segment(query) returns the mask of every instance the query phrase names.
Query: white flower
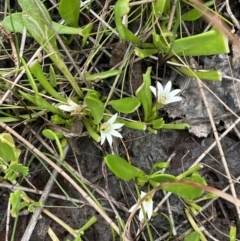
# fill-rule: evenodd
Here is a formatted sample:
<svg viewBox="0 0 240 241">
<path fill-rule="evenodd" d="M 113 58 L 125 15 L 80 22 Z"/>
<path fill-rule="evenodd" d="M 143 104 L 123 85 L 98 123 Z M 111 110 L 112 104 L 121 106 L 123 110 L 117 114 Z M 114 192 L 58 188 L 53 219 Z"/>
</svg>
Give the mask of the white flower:
<svg viewBox="0 0 240 241">
<path fill-rule="evenodd" d="M 181 90 L 180 89 L 176 89 L 172 91 L 171 90 L 172 86 L 172 82 L 170 81 L 168 81 L 164 89 L 161 83 L 157 82 L 157 88 L 150 86 L 150 88 L 154 95 L 156 96 L 157 100 L 158 103 L 164 105 L 174 102 L 181 101 L 182 99 L 182 97 L 176 96 Z"/>
<path fill-rule="evenodd" d="M 153 212 L 153 205 L 152 196 L 147 196 L 143 202 L 142 203 L 142 207 L 143 207 L 142 209 L 140 204 L 138 208 L 139 210 L 140 208 L 139 214 L 139 218 L 140 222 L 143 222 L 144 221 L 144 217 L 143 210 L 144 208 L 145 213 L 146 213 L 149 220 L 150 220 L 151 217 Z M 146 193 L 142 191 L 141 190 L 140 198 L 141 200 L 144 196 L 145 198 Z M 137 204 L 138 206 L 138 203 L 136 203 L 136 204 L 132 206 L 129 210 L 129 212 L 132 212 L 135 208 Z"/>
<path fill-rule="evenodd" d="M 117 118 L 117 113 L 111 117 L 108 121 L 102 124 L 100 128 L 101 138 L 101 146 L 104 142 L 106 138 L 110 146 L 112 145 L 112 136 L 116 136 L 117 137 L 122 138 L 122 135 L 117 131 L 115 130 L 120 128 L 125 124 L 121 124 L 119 123 L 113 124 Z"/>
<path fill-rule="evenodd" d="M 62 104 L 57 107 L 62 110 L 67 112 L 71 112 L 71 115 L 76 114 L 80 114 L 82 110 L 83 107 L 79 105 L 74 102 L 69 98 L 67 100 L 67 104 Z"/>
</svg>

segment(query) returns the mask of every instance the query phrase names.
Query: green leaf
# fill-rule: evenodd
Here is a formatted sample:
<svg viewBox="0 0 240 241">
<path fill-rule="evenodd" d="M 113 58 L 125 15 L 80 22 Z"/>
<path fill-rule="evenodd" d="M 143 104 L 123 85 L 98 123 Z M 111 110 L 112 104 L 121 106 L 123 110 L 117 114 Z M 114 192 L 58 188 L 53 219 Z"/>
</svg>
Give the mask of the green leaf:
<svg viewBox="0 0 240 241">
<path fill-rule="evenodd" d="M 34 92 L 35 96 L 39 95 L 38 94 L 38 88 L 31 73 L 29 68 L 24 59 L 25 58 L 21 58 L 21 61 L 23 65 L 26 72 L 26 74 L 30 83 L 31 87 Z"/>
<path fill-rule="evenodd" d="M 62 134 L 57 132 L 53 132 L 52 130 L 48 129 L 44 129 L 42 132 L 42 134 L 46 137 L 51 140 L 55 140 L 57 138 L 61 138 L 64 136 Z"/>
<path fill-rule="evenodd" d="M 159 51 L 159 49 L 145 49 L 135 48 L 134 51 L 136 56 L 140 57 L 141 58 L 145 58 L 158 53 Z"/>
<path fill-rule="evenodd" d="M 117 121 L 119 123 L 125 124 L 124 125 L 124 126 L 132 129 L 141 130 L 146 130 L 147 127 L 145 122 L 133 121 L 129 121 L 118 118 Z"/>
<path fill-rule="evenodd" d="M 142 170 L 135 167 L 130 164 L 124 159 L 116 155 L 112 155 L 110 154 L 106 156 L 105 156 L 104 160 L 109 169 L 119 178 L 125 181 L 128 181 L 136 177 L 141 173 L 142 173 Z"/>
<path fill-rule="evenodd" d="M 40 107 L 32 107 L 37 110 L 41 110 L 41 111 L 34 112 L 31 116 L 31 118 L 29 114 L 28 114 L 16 116 L 16 117 L 14 116 L 0 117 L 0 121 L 5 122 L 3 123 L 18 122 L 22 120 L 25 120 L 27 122 L 32 122 L 36 120 L 40 116 L 44 115 L 46 111 L 42 110 L 43 109 Z"/>
<path fill-rule="evenodd" d="M 169 174 L 152 174 L 149 178 L 150 181 L 155 181 L 153 182 L 159 183 L 168 182 L 177 180 L 178 179 L 174 176 Z"/>
<path fill-rule="evenodd" d="M 28 174 L 29 170 L 29 168 L 22 165 L 23 164 L 19 164 L 16 162 L 11 162 L 11 163 L 5 172 L 5 174 L 4 179 L 8 180 L 12 182 L 12 181 L 16 181 L 16 177 L 20 174 L 23 174 L 21 175 L 26 176 Z"/>
<path fill-rule="evenodd" d="M 154 9 L 154 13 L 156 17 L 156 18 L 160 18 L 162 15 L 164 11 L 165 5 L 165 4 L 167 0 L 156 0 L 154 4 L 154 8 L 152 9 Z"/>
<path fill-rule="evenodd" d="M 49 13 L 44 5 L 41 1 L 37 0 L 17 0 L 23 11 L 22 16 L 23 24 L 32 36 L 43 48 L 49 56 L 50 58 L 58 68 L 64 75 L 69 82 L 80 98 L 83 98 L 84 96 L 80 88 L 75 79 L 70 72 L 63 59 L 62 58 L 57 46 L 56 38 L 52 29 L 47 22 L 51 23 L 51 19 Z M 40 6 L 41 10 L 37 7 Z M 42 10 L 44 13 L 43 15 Z"/>
<path fill-rule="evenodd" d="M 59 4 L 59 13 L 62 18 L 72 27 L 77 27 L 78 25 L 79 16 L 80 8 L 80 4 L 81 4 L 80 0 L 70 0 L 72 1 L 66 0 L 61 0 Z"/>
<path fill-rule="evenodd" d="M 167 36 L 171 35 L 172 37 L 172 32 L 171 32 L 167 30 L 168 35 L 167 33 L 164 40 L 163 36 L 161 36 L 158 34 L 154 32 L 152 33 L 153 41 L 154 45 L 158 48 L 159 48 L 159 51 L 167 52 L 168 46 L 166 43 L 166 40 L 165 40 Z"/>
<path fill-rule="evenodd" d="M 158 118 L 160 119 L 156 119 L 151 122 L 153 129 L 162 129 L 164 125 L 165 122 L 164 122 L 163 118 Z"/>
<path fill-rule="evenodd" d="M 203 15 L 202 11 L 197 10 L 199 9 L 194 8 L 193 9 L 187 12 L 181 16 L 181 20 L 184 21 L 194 21 L 198 19 Z M 214 4 L 214 1 L 211 1 L 204 3 L 203 7 L 204 6 L 208 7 Z M 206 9 L 207 11 L 207 8 Z"/>
<path fill-rule="evenodd" d="M 20 190 L 16 190 L 16 191 L 10 194 L 9 200 L 11 204 L 12 208 L 11 209 L 11 213 L 12 217 L 17 217 L 18 214 L 20 209 L 19 206 L 21 198 L 21 196 L 22 192 Z"/>
<path fill-rule="evenodd" d="M 29 172 L 29 168 L 19 163 L 16 163 L 12 162 L 9 167 L 10 168 L 11 168 L 14 172 L 19 173 L 24 176 L 27 176 Z"/>
<path fill-rule="evenodd" d="M 23 33 L 24 26 L 23 24 L 22 17 L 22 13 L 15 13 L 11 14 L 3 19 L 2 24 L 3 28 L 8 31 L 11 32 L 15 31 L 17 33 Z M 12 18 L 12 22 L 11 20 Z"/>
<path fill-rule="evenodd" d="M 93 116 L 95 125 L 96 124 L 99 124 L 103 117 L 104 111 L 104 104 L 99 100 L 95 94 L 96 93 L 92 93 L 88 95 L 84 98 L 84 100 L 91 112 L 92 117 Z"/>
<path fill-rule="evenodd" d="M 64 157 L 63 149 L 61 143 L 59 139 L 63 137 L 64 136 L 60 133 L 54 132 L 52 130 L 48 129 L 44 129 L 42 132 L 43 135 L 51 140 L 55 140 L 59 153 L 59 155 L 61 158 L 65 158 Z"/>
<path fill-rule="evenodd" d="M 184 238 L 184 241 L 200 241 L 200 236 L 198 232 L 194 231 L 190 233 Z"/>
<path fill-rule="evenodd" d="M 212 29 L 207 32 L 187 37 L 175 40 L 172 50 L 178 55 L 181 56 L 196 56 L 220 54 L 227 53 L 229 52 L 228 39 L 221 33 L 215 29 Z M 204 45 L 204 48 L 200 47 Z"/>
<path fill-rule="evenodd" d="M 221 81 L 222 79 L 222 75 L 221 71 L 217 70 L 192 70 L 187 68 L 181 67 L 176 67 L 177 70 L 183 74 L 194 78 L 199 77 L 197 78 L 202 79 L 216 81 Z"/>
<path fill-rule="evenodd" d="M 84 47 L 87 41 L 87 39 L 89 36 L 93 26 L 93 23 L 91 23 L 87 24 L 81 31 L 81 35 L 83 36 L 82 44 L 82 47 Z"/>
<path fill-rule="evenodd" d="M 120 70 L 108 70 L 110 71 L 106 71 L 95 74 L 84 73 L 85 79 L 90 82 L 93 81 L 97 81 L 111 77 L 121 74 L 123 72 Z"/>
<path fill-rule="evenodd" d="M 14 13 L 4 18 L 3 22 L 2 20 L 2 25 L 4 29 L 10 32 L 16 31 L 14 32 L 18 33 L 23 33 L 24 26 L 22 17 L 22 13 Z M 88 37 L 90 32 L 91 32 L 92 27 L 92 23 L 87 24 L 87 25 L 82 28 L 76 28 L 63 25 L 56 22 L 52 21 L 52 25 L 58 34 L 76 34 L 80 35 L 84 37 L 84 39 Z M 28 31 L 28 36 L 32 36 L 31 35 Z M 12 18 L 12 23 L 11 21 Z M 13 27 L 12 25 L 13 22 Z"/>
<path fill-rule="evenodd" d="M 151 67 L 150 66 L 147 70 L 147 71 L 143 76 L 143 84 L 140 86 L 136 92 L 136 96 L 138 97 L 142 104 L 144 113 L 144 121 L 148 122 L 147 121 L 151 115 L 152 101 L 152 96 L 150 88 L 151 84 L 151 80 L 150 75 L 151 71 Z"/>
<path fill-rule="evenodd" d="M 30 212 L 34 212 L 37 206 L 38 207 L 43 207 L 43 206 L 42 202 L 38 201 L 39 202 L 31 202 L 28 207 L 28 211 Z"/>
<path fill-rule="evenodd" d="M 28 203 L 28 201 L 25 201 L 21 202 L 21 200 L 24 195 L 23 191 L 17 190 L 16 191 L 10 194 L 10 196 L 9 200 L 11 204 L 11 213 L 12 217 L 17 217 L 19 213 L 19 211 L 28 206 L 29 206 L 30 198 Z"/>
<path fill-rule="evenodd" d="M 87 221 L 88 222 L 83 225 L 85 226 L 82 226 L 79 230 L 79 232 L 83 232 L 90 228 L 96 221 L 97 223 L 97 218 L 94 216 L 92 217 Z"/>
<path fill-rule="evenodd" d="M 52 87 L 56 87 L 57 86 L 56 75 L 54 69 L 52 65 L 50 65 L 49 72 L 49 83 L 50 83 Z"/>
<path fill-rule="evenodd" d="M 35 96 L 31 96 L 31 95 L 20 90 L 18 91 L 23 98 L 29 101 L 37 106 L 39 106 L 40 109 L 45 110 L 46 110 L 53 113 L 54 114 L 58 115 L 64 118 L 69 118 L 69 114 L 65 113 L 64 113 L 59 109 L 52 105 L 46 100 L 39 95 Z"/>
<path fill-rule="evenodd" d="M 131 113 L 137 110 L 141 103 L 138 99 L 129 97 L 128 97 L 126 98 L 125 98 L 117 100 L 113 100 L 108 103 L 110 105 L 117 111 L 123 113 Z"/>
<path fill-rule="evenodd" d="M 93 128 L 90 123 L 89 119 L 85 118 L 87 117 L 82 117 L 82 121 L 87 130 L 89 135 L 97 142 L 98 142 L 102 139 L 100 137 Z"/>
<path fill-rule="evenodd" d="M 122 22 L 122 20 L 123 16 L 128 14 L 130 10 L 129 4 L 129 0 L 118 0 L 114 8 L 115 19 L 115 23 L 117 28 L 117 30 L 122 40 L 125 40 L 130 41 L 135 44 L 140 44 L 140 39 L 136 36 L 127 28 L 126 28 Z"/>
<path fill-rule="evenodd" d="M 181 184 L 177 183 L 172 183 L 174 184 L 169 184 L 165 186 L 162 187 L 162 189 L 173 193 L 182 198 L 192 200 L 197 198 L 203 194 L 204 190 L 200 189 L 200 188 L 188 185 L 184 183 Z M 206 184 L 206 182 L 204 178 L 203 177 L 196 175 L 192 175 L 194 176 L 184 178 L 181 180 L 185 181 L 192 182 L 194 186 L 194 183 L 194 182 L 204 184 Z"/>
<path fill-rule="evenodd" d="M 179 130 L 183 130 L 191 128 L 189 127 L 191 126 L 187 123 L 171 124 L 164 124 L 164 122 L 161 128 L 164 129 L 168 129 Z"/>
<path fill-rule="evenodd" d="M 178 179 L 174 176 L 169 174 L 159 174 L 153 173 L 155 174 L 150 175 L 149 180 L 150 184 L 154 187 L 158 186 L 159 184 L 160 183 L 172 181 L 174 181 Z"/>
<path fill-rule="evenodd" d="M 0 158 L 2 158 L 4 162 L 17 161 L 19 157 L 20 153 L 20 150 L 17 149 L 15 145 L 14 141 L 12 137 L 9 133 L 4 133 L 0 134 Z"/>
<path fill-rule="evenodd" d="M 237 229 L 235 225 L 231 224 L 230 226 L 229 237 L 229 241 L 236 241 L 237 231 Z"/>
<path fill-rule="evenodd" d="M 155 169 L 156 168 L 161 169 L 165 168 L 164 169 L 169 167 L 169 163 L 167 162 L 156 162 L 154 163 L 152 168 Z"/>
<path fill-rule="evenodd" d="M 52 86 L 45 76 L 40 65 L 38 60 L 35 60 L 29 67 L 29 68 L 31 72 L 38 80 L 43 87 L 50 95 L 58 100 L 65 102 L 67 101 L 66 98 L 59 94 Z"/>
</svg>

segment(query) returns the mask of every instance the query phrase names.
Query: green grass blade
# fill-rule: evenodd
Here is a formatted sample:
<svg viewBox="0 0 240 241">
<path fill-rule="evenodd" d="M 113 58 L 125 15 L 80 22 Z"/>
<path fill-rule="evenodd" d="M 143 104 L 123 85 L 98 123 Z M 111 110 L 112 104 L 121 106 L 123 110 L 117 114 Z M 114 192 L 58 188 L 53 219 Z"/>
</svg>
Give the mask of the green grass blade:
<svg viewBox="0 0 240 241">
<path fill-rule="evenodd" d="M 79 97 L 83 98 L 84 96 L 80 88 L 72 75 L 65 64 L 61 56 L 57 46 L 56 38 L 52 29 L 48 24 L 48 22 L 45 18 L 45 15 L 51 23 L 51 19 L 48 12 L 45 7 L 41 2 L 37 0 L 41 7 L 42 11 L 38 8 L 38 4 L 35 3 L 35 0 L 19 0 L 18 2 L 21 7 L 23 11 L 22 16 L 23 23 L 28 31 L 32 36 L 43 48 L 51 56 L 49 56 L 54 63 L 58 68 L 64 75 L 68 80 L 76 92 L 79 96 Z M 42 10 L 44 13 L 43 15 Z"/>
</svg>

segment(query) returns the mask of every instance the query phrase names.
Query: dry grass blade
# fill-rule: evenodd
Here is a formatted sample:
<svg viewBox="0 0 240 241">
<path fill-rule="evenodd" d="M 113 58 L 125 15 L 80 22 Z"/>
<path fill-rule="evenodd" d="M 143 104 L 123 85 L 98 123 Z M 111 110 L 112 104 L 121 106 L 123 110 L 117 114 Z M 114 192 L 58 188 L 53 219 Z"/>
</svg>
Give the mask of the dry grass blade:
<svg viewBox="0 0 240 241">
<path fill-rule="evenodd" d="M 223 20 L 219 18 L 214 14 L 206 9 L 202 1 L 198 0 L 190 0 L 194 5 L 194 6 L 202 12 L 204 17 L 205 18 L 207 22 L 211 23 L 214 27 L 224 34 L 229 40 L 235 44 L 240 48 L 240 43 L 236 37 L 232 34 L 231 30 L 228 26 Z"/>
<path fill-rule="evenodd" d="M 210 193 L 213 193 L 222 198 L 230 202 L 236 206 L 236 207 L 240 208 L 240 200 L 234 197 L 233 196 L 222 191 L 212 187 L 200 184 L 201 183 L 195 183 L 187 181 L 175 181 L 173 182 L 167 182 L 160 184 L 156 187 L 150 191 L 149 190 L 148 195 L 154 195 L 155 192 L 161 189 L 165 186 L 172 185 L 184 184 L 185 185 L 197 187 Z M 138 209 L 138 208 L 144 200 L 142 199 L 141 199 L 136 206 L 133 211 L 130 215 L 126 223 L 125 228 L 123 232 L 124 235 L 122 236 L 126 237 L 129 232 L 132 220 L 135 214 L 135 213 Z M 127 241 L 127 239 L 124 240 Z M 171 194 L 170 192 L 169 195 Z"/>
<path fill-rule="evenodd" d="M 229 182 L 231 190 L 231 192 L 234 198 L 237 198 L 236 192 L 234 186 L 234 184 L 231 177 L 231 174 L 228 167 L 224 153 L 220 142 L 215 124 L 209 107 L 208 102 L 204 93 L 204 92 L 201 80 L 197 78 L 197 82 L 206 108 L 213 131 L 213 132 L 216 142 L 221 158 L 222 162 L 223 165 Z M 240 208 L 238 204 L 236 204 L 236 207 L 239 218 L 240 220 Z"/>
<path fill-rule="evenodd" d="M 43 209 L 42 207 L 37 207 L 33 213 L 22 238 L 21 240 L 24 241 L 28 241 L 31 237 L 33 231 L 37 223 L 39 216 L 40 216 Z M 39 200 L 43 205 L 44 205 L 46 201 L 53 186 L 55 180 L 58 174 L 57 170 L 54 169 L 52 174 L 49 179 L 45 187 Z M 68 151 L 69 147 L 69 146 L 67 146 L 64 151 L 65 157 Z M 62 161 L 64 160 L 59 160 Z"/>
<path fill-rule="evenodd" d="M 96 210 L 117 233 L 119 234 L 119 230 L 115 223 L 111 220 L 101 208 L 97 205 L 81 187 L 64 171 L 56 164 L 53 162 L 35 147 L 11 128 L 4 123 L 2 122 L 0 122 L 0 126 L 3 128 L 15 137 L 21 142 L 25 145 L 33 152 L 43 160 L 49 164 L 51 166 L 67 180 L 82 196 L 82 197 L 86 199 L 87 203 L 88 201 L 94 209 L 95 208 Z"/>
</svg>

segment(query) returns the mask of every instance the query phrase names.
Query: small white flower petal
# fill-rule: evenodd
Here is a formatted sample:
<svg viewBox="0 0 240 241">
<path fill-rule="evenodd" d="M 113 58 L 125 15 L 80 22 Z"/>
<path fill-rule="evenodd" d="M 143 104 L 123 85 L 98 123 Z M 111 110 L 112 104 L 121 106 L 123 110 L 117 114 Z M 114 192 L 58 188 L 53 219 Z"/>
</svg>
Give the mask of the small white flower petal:
<svg viewBox="0 0 240 241">
<path fill-rule="evenodd" d="M 139 212 L 139 218 L 140 222 L 143 222 L 144 220 L 144 216 L 142 208 L 141 209 Z"/>
<path fill-rule="evenodd" d="M 162 84 L 159 82 L 157 82 L 157 86 L 158 96 L 160 92 L 161 94 L 164 90 Z"/>
<path fill-rule="evenodd" d="M 101 145 L 105 142 L 106 136 L 104 132 L 101 132 Z"/>
<path fill-rule="evenodd" d="M 118 123 L 114 124 L 112 124 L 112 129 L 117 129 L 121 128 L 124 124 Z"/>
<path fill-rule="evenodd" d="M 122 135 L 118 132 L 116 130 L 112 130 L 111 133 L 111 135 L 117 137 L 122 138 Z"/>
<path fill-rule="evenodd" d="M 145 202 L 144 207 L 145 211 L 147 214 L 149 220 L 150 220 L 152 215 L 153 209 L 153 202 L 151 198 L 150 200 L 146 201 Z"/>
<path fill-rule="evenodd" d="M 177 102 L 182 100 L 182 97 L 176 96 L 175 97 L 171 97 L 173 98 L 167 100 L 165 104 L 168 104 L 173 102 Z"/>
<path fill-rule="evenodd" d="M 122 138 L 122 135 L 117 131 L 115 130 L 120 128 L 125 124 L 117 123 L 113 124 L 117 118 L 117 114 L 115 114 L 106 122 L 102 124 L 100 128 L 101 138 L 101 144 L 103 144 L 106 138 L 111 147 L 113 139 L 112 136 L 113 136 L 117 137 Z"/>
<path fill-rule="evenodd" d="M 141 199 L 147 194 L 145 192 L 141 191 L 140 197 Z"/>
<path fill-rule="evenodd" d="M 137 203 L 133 205 L 129 210 L 129 212 L 133 212 L 133 211 L 137 205 Z M 138 210 L 140 207 L 139 205 Z"/>
<path fill-rule="evenodd" d="M 66 105 L 62 104 L 64 105 L 59 105 L 58 108 L 64 111 L 68 112 L 72 112 L 75 108 L 71 107 L 73 106 Z"/>
<path fill-rule="evenodd" d="M 142 207 L 140 204 L 138 208 L 139 209 L 140 207 L 139 216 L 138 215 L 140 222 L 143 222 L 144 221 L 144 217 L 143 208 L 146 213 L 149 220 L 150 220 L 153 212 L 153 203 L 152 198 L 151 196 L 147 196 L 145 200 L 142 203 Z M 145 198 L 143 197 L 147 194 L 145 192 L 141 191 L 140 198 L 140 199 Z M 129 212 L 133 212 L 133 211 L 138 203 L 134 205 L 129 209 Z"/>
<path fill-rule="evenodd" d="M 75 108 L 79 108 L 79 105 L 74 102 L 69 98 L 68 97 L 67 102 L 71 107 Z"/>
<path fill-rule="evenodd" d="M 113 115 L 106 123 L 111 124 L 113 124 L 117 118 L 117 113 Z"/>
<path fill-rule="evenodd" d="M 80 111 L 82 107 L 77 104 L 74 102 L 69 98 L 67 100 L 67 105 L 65 104 L 59 105 L 58 108 L 64 111 L 69 112 L 76 112 L 76 113 L 80 112 Z"/>
<path fill-rule="evenodd" d="M 182 91 L 180 89 L 176 89 L 172 91 L 169 93 L 169 95 L 174 96 L 180 93 Z"/>
<path fill-rule="evenodd" d="M 170 81 L 168 81 L 164 89 L 164 93 L 170 93 L 172 86 L 172 82 Z"/>
<path fill-rule="evenodd" d="M 111 135 L 106 135 L 107 140 L 110 146 L 112 146 L 112 135 L 110 134 Z"/>
<path fill-rule="evenodd" d="M 156 88 L 152 86 L 150 86 L 151 91 L 153 92 L 157 99 L 157 102 L 163 105 L 165 105 L 174 102 L 181 101 L 182 99 L 181 97 L 177 96 L 175 96 L 181 92 L 181 91 L 182 90 L 178 89 L 171 91 L 172 86 L 172 82 L 170 81 L 169 80 L 164 88 L 163 88 L 162 84 L 158 82 L 157 83 L 157 96 L 156 93 Z"/>
<path fill-rule="evenodd" d="M 156 93 L 156 88 L 152 86 L 150 86 L 151 91 L 152 91 L 156 98 L 158 95 L 157 91 Z"/>
</svg>

